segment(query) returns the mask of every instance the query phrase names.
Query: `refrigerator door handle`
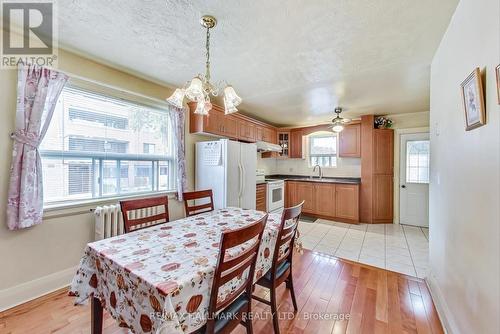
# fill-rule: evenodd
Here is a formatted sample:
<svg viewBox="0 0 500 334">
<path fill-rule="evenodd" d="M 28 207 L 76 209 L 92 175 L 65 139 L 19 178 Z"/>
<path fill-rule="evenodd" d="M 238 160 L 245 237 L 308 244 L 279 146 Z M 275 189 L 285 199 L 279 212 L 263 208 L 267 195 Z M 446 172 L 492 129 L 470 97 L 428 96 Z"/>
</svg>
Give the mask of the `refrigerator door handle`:
<svg viewBox="0 0 500 334">
<path fill-rule="evenodd" d="M 241 198 L 243 187 L 243 168 L 241 164 L 238 164 L 239 174 L 239 187 L 238 198 Z"/>
<path fill-rule="evenodd" d="M 243 164 L 242 166 L 241 164 L 243 172 L 242 177 L 242 182 L 241 195 L 239 196 L 242 196 L 245 190 L 246 185 L 245 182 L 246 174 L 246 170 Z"/>
</svg>

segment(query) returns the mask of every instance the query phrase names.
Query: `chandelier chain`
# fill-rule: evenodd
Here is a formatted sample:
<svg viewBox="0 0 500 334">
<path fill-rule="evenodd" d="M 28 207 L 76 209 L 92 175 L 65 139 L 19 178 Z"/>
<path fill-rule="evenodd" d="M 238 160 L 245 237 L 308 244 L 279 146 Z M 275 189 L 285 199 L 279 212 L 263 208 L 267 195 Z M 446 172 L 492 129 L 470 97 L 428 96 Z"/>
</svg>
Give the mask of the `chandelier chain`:
<svg viewBox="0 0 500 334">
<path fill-rule="evenodd" d="M 205 73 L 206 81 L 209 82 L 210 82 L 210 29 L 211 28 L 207 27 L 206 40 L 206 75 Z"/>
</svg>

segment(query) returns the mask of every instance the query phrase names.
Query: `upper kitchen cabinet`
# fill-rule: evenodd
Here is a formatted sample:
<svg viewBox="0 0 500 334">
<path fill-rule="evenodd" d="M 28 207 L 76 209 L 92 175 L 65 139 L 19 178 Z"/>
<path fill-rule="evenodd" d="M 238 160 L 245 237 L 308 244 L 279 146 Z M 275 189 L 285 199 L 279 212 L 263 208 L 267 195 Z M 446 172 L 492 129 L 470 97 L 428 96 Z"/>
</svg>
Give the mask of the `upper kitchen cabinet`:
<svg viewBox="0 0 500 334">
<path fill-rule="evenodd" d="M 196 102 L 189 102 L 188 104 L 190 111 L 190 133 L 220 136 L 247 142 L 263 141 L 271 143 L 277 143 L 277 135 L 276 128 L 270 125 L 238 113 L 236 114 L 226 115 L 221 107 L 214 105 L 207 116 L 199 115 L 194 113 L 196 106 Z"/>
<path fill-rule="evenodd" d="M 303 133 L 302 129 L 292 129 L 290 132 L 290 139 L 289 146 L 290 144 L 289 153 L 289 158 L 302 158 L 302 147 Z"/>
<path fill-rule="evenodd" d="M 262 141 L 275 144 L 277 143 L 277 132 L 275 128 L 263 126 L 257 126 L 256 131 L 256 140 L 258 141 Z"/>
<path fill-rule="evenodd" d="M 339 156 L 342 157 L 357 157 L 357 158 L 361 157 L 361 124 L 357 124 L 345 125 L 344 130 L 339 133 Z"/>
<path fill-rule="evenodd" d="M 255 125 L 252 123 L 244 119 L 240 119 L 238 122 L 239 131 L 238 136 L 239 139 L 245 141 L 251 142 L 255 142 L 256 141 L 255 132 Z"/>
<path fill-rule="evenodd" d="M 280 157 L 284 158 L 288 158 L 290 154 L 290 132 L 283 132 L 279 131 L 277 132 L 278 140 L 278 145 L 282 146 L 282 150 L 279 154 Z"/>
</svg>

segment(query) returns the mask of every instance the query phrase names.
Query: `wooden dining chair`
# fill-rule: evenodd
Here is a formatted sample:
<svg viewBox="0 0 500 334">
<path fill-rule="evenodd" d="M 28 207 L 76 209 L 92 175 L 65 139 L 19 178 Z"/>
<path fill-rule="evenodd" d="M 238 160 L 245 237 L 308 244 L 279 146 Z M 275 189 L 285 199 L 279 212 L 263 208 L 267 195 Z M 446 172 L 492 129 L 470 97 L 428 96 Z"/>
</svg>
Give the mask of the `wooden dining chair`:
<svg viewBox="0 0 500 334">
<path fill-rule="evenodd" d="M 160 196 L 151 198 L 120 201 L 121 208 L 124 225 L 125 233 L 164 223 L 169 221 L 168 202 L 168 196 Z"/>
<path fill-rule="evenodd" d="M 196 215 L 202 213 L 209 212 L 214 210 L 213 198 L 213 194 L 211 189 L 207 190 L 188 192 L 184 192 L 183 194 L 186 216 L 191 216 Z M 190 206 L 188 202 L 191 201 L 199 200 L 201 199 L 209 199 L 209 202 L 204 204 Z"/>
<path fill-rule="evenodd" d="M 295 312 L 298 310 L 293 284 L 292 267 L 293 251 L 295 238 L 300 216 L 302 211 L 304 201 L 296 206 L 284 209 L 282 215 L 276 243 L 272 260 L 272 266 L 270 270 L 255 283 L 270 290 L 270 299 L 269 301 L 253 294 L 253 298 L 263 303 L 271 306 L 274 331 L 277 334 L 279 334 L 278 307 L 276 299 L 276 290 L 282 283 L 286 283 L 286 287 L 290 290 L 293 305 Z"/>
<path fill-rule="evenodd" d="M 206 325 L 200 332 L 209 334 L 218 333 L 229 333 L 240 323 L 246 327 L 247 333 L 252 333 L 252 318 L 245 315 L 250 315 L 251 309 L 251 295 L 253 287 L 253 278 L 260 244 L 263 232 L 267 221 L 268 215 L 266 214 L 263 218 L 246 227 L 231 231 L 223 232 L 220 244 L 218 262 L 215 270 L 208 310 L 208 320 Z M 241 284 L 222 300 L 219 300 L 219 290 L 226 288 L 225 284 L 237 277 L 243 277 Z M 234 256 L 229 256 L 226 252 L 231 249 L 236 250 L 241 249 L 242 246 L 246 248 L 243 252 Z M 248 271 L 248 276 L 244 275 L 244 271 Z"/>
</svg>

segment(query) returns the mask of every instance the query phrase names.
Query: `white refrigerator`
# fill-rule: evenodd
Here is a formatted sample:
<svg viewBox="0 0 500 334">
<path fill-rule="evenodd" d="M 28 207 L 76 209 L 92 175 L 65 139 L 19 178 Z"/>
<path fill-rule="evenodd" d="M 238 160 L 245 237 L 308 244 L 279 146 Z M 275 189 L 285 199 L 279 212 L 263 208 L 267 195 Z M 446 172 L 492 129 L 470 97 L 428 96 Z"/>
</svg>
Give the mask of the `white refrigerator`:
<svg viewBox="0 0 500 334">
<path fill-rule="evenodd" d="M 243 143 L 226 139 L 214 141 L 200 142 L 196 143 L 196 177 L 195 184 L 196 190 L 212 189 L 214 198 L 214 208 L 239 207 L 246 209 L 255 209 L 256 205 L 256 176 L 257 154 L 256 144 L 250 143 Z"/>
</svg>

